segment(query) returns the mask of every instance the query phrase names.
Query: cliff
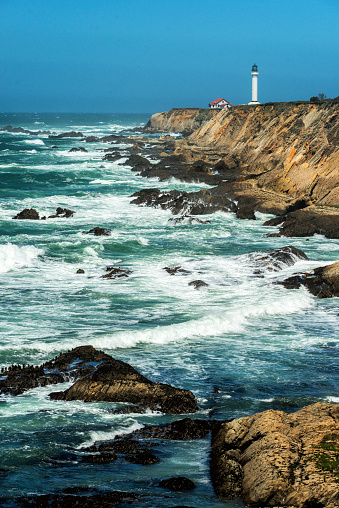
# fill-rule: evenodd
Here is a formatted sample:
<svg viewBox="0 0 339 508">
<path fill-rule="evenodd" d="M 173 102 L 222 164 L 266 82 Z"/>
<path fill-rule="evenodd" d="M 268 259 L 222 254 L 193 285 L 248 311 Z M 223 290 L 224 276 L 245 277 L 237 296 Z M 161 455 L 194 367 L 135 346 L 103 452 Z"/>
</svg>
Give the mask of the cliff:
<svg viewBox="0 0 339 508">
<path fill-rule="evenodd" d="M 214 429 L 212 437 L 211 466 L 211 477 L 217 495 L 222 498 L 241 497 L 248 507 L 315 508 L 336 508 L 339 502 L 339 487 L 338 483 L 339 467 L 338 457 L 339 445 L 339 405 L 318 402 L 291 414 L 270 410 L 250 416 L 222 423 Z"/>
<path fill-rule="evenodd" d="M 199 128 L 211 119 L 215 117 L 219 110 L 215 110 L 196 108 L 174 108 L 167 112 L 157 113 L 153 115 L 145 126 L 144 131 L 148 133 L 170 132 L 175 133 L 180 133 L 187 135 Z"/>
<path fill-rule="evenodd" d="M 339 171 L 339 103 L 335 101 L 325 101 L 319 104 L 305 103 L 279 103 L 256 106 L 240 106 L 227 110 L 222 110 L 202 125 L 185 140 L 179 141 L 178 151 L 197 146 L 208 152 L 213 151 L 232 159 L 236 166 L 241 167 L 246 177 L 246 186 L 255 189 L 272 191 L 289 197 L 306 198 L 316 205 L 339 206 Z"/>
</svg>

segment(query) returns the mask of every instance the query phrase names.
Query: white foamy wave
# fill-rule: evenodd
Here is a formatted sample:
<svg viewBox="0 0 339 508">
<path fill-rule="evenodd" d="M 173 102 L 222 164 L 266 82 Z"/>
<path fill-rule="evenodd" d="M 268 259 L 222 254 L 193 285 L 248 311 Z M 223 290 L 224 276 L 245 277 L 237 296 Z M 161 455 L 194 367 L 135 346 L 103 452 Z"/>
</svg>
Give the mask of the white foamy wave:
<svg viewBox="0 0 339 508">
<path fill-rule="evenodd" d="M 32 265 L 37 258 L 44 253 L 43 249 L 39 249 L 33 246 L 24 246 L 20 247 L 10 243 L 4 245 L 0 245 L 0 273 L 4 273 L 9 271 L 15 269 Z"/>
<path fill-rule="evenodd" d="M 91 446 L 95 444 L 96 442 L 113 440 L 117 436 L 133 432 L 140 429 L 144 427 L 144 425 L 138 423 L 134 420 L 129 419 L 123 423 L 124 425 L 113 431 L 92 431 L 89 436 L 89 439 L 77 447 L 79 449 L 86 448 Z"/>
<path fill-rule="evenodd" d="M 327 398 L 326 396 L 326 401 L 330 402 L 331 403 L 339 403 L 339 397 L 332 396 L 328 396 Z"/>
<path fill-rule="evenodd" d="M 27 144 L 44 145 L 45 145 L 44 141 L 40 139 L 31 139 L 27 140 L 22 141 Z"/>
</svg>

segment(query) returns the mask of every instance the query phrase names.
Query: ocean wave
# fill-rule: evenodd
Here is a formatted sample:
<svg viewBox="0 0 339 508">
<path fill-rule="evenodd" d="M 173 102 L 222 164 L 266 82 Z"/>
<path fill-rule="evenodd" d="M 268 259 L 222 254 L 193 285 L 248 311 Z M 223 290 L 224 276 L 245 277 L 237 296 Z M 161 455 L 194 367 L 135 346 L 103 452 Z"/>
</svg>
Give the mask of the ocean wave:
<svg viewBox="0 0 339 508">
<path fill-rule="evenodd" d="M 112 431 L 92 431 L 90 434 L 88 439 L 77 447 L 79 449 L 86 448 L 95 444 L 96 442 L 112 440 L 117 436 L 133 432 L 140 429 L 144 427 L 144 425 L 140 424 L 134 420 L 130 419 L 124 422 L 120 428 Z"/>
<path fill-rule="evenodd" d="M 5 273 L 11 270 L 16 269 L 23 267 L 31 266 L 35 262 L 39 255 L 42 255 L 44 251 L 33 246 L 22 246 L 22 247 L 9 243 L 4 245 L 0 245 L 0 273 Z"/>
<path fill-rule="evenodd" d="M 24 140 L 23 143 L 30 144 L 41 145 L 45 145 L 44 141 L 43 140 L 38 138 L 39 139 L 34 139 Z"/>
</svg>

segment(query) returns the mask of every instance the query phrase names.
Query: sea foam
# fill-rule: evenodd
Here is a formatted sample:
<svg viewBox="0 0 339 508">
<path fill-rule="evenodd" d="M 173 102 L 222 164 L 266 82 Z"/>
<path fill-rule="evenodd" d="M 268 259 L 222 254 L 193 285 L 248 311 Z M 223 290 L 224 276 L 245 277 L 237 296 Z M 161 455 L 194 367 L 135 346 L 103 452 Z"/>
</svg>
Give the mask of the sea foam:
<svg viewBox="0 0 339 508">
<path fill-rule="evenodd" d="M 0 273 L 5 273 L 11 270 L 17 269 L 23 267 L 31 266 L 35 262 L 39 255 L 43 254 L 43 249 L 39 249 L 33 246 L 22 246 L 22 247 L 9 243 L 4 245 L 0 245 Z"/>
</svg>

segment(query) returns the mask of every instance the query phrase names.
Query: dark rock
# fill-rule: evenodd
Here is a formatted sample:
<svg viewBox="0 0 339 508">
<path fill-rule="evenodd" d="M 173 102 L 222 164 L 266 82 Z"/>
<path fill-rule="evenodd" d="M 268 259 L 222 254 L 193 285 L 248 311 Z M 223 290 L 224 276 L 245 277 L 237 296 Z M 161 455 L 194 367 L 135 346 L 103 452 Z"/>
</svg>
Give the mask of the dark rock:
<svg viewBox="0 0 339 508">
<path fill-rule="evenodd" d="M 334 263 L 334 264 L 314 269 L 312 273 L 305 273 L 292 276 L 279 283 L 288 289 L 297 289 L 304 285 L 314 296 L 321 298 L 339 297 L 339 262 Z"/>
<path fill-rule="evenodd" d="M 142 452 L 148 449 L 150 447 L 144 443 L 141 445 L 139 441 L 124 437 L 117 436 L 114 440 L 98 443 L 84 450 L 84 451 L 99 452 L 114 452 L 118 454 L 133 454 Z"/>
<path fill-rule="evenodd" d="M 315 234 L 322 234 L 328 238 L 339 238 L 339 214 L 333 211 L 317 209 L 316 207 L 310 206 L 303 209 L 299 209 L 287 215 L 266 221 L 263 225 L 268 226 L 276 226 L 281 224 L 278 234 L 268 235 L 266 236 L 270 236 L 305 237 L 312 236 Z"/>
<path fill-rule="evenodd" d="M 178 273 L 187 274 L 191 273 L 190 272 L 184 269 L 180 266 L 176 266 L 178 267 L 169 268 L 171 267 L 164 267 L 163 269 L 167 271 L 170 275 L 174 275 Z"/>
<path fill-rule="evenodd" d="M 186 222 L 189 224 L 197 223 L 198 224 L 209 224 L 212 222 L 208 220 L 202 220 L 196 217 L 194 217 L 190 215 L 182 215 L 182 216 L 169 219 L 169 222 L 173 222 L 175 224 L 180 224 L 184 222 Z"/>
<path fill-rule="evenodd" d="M 195 412 L 197 408 L 195 397 L 190 391 L 179 389 L 163 383 L 155 383 L 149 380 L 137 372 L 134 368 L 127 364 L 111 357 L 110 361 L 97 366 L 96 370 L 91 374 L 80 379 L 65 392 L 55 392 L 50 394 L 50 397 L 55 400 L 82 400 L 86 402 L 99 401 L 124 402 L 128 402 L 153 409 L 160 409 L 162 412 L 174 414 Z"/>
<path fill-rule="evenodd" d="M 208 284 L 201 280 L 193 280 L 195 281 L 191 281 L 188 285 L 190 286 L 194 286 L 194 289 L 199 289 L 201 287 L 208 286 Z"/>
<path fill-rule="evenodd" d="M 125 163 L 125 165 L 131 166 L 133 171 L 141 171 L 146 169 L 152 167 L 152 165 L 150 161 L 146 158 L 136 154 L 134 154 L 129 157 Z"/>
<path fill-rule="evenodd" d="M 213 213 L 217 211 L 236 211 L 236 205 L 222 192 L 222 187 L 219 186 L 212 189 L 189 193 L 174 190 L 164 193 L 157 189 L 147 189 L 136 192 L 131 197 L 135 198 L 130 202 L 134 204 L 156 207 L 160 207 L 164 209 L 170 209 L 174 215 L 181 213 L 195 215 L 200 215 Z"/>
<path fill-rule="evenodd" d="M 47 131 L 39 130 L 33 131 L 19 127 L 14 127 L 10 125 L 2 128 L 0 128 L 0 131 L 5 131 L 15 133 L 21 133 L 25 134 L 34 135 L 36 136 L 46 134 L 44 135 L 51 134 L 51 131 L 45 130 Z"/>
<path fill-rule="evenodd" d="M 118 456 L 114 453 L 109 453 L 105 452 L 107 453 L 96 454 L 85 456 L 82 458 L 82 462 L 88 463 L 103 464 L 112 462 L 116 460 Z"/>
<path fill-rule="evenodd" d="M 69 209 L 58 207 L 56 210 L 56 214 L 50 216 L 47 218 L 69 218 L 73 216 L 76 212 Z"/>
<path fill-rule="evenodd" d="M 81 140 L 81 141 L 90 142 L 99 142 L 100 140 L 100 138 L 95 136 L 86 136 L 86 137 Z"/>
<path fill-rule="evenodd" d="M 61 354 L 53 359 L 39 366 L 30 365 L 26 366 L 14 365 L 2 371 L 0 383 L 0 393 L 7 393 L 13 395 L 18 395 L 29 389 L 39 386 L 45 386 L 62 382 L 69 380 L 75 380 L 82 376 L 85 376 L 96 370 L 98 365 L 111 361 L 112 357 L 100 351 L 96 350 L 91 346 L 81 346 Z"/>
<path fill-rule="evenodd" d="M 118 152 L 114 152 L 116 153 L 108 153 L 104 156 L 102 160 L 107 161 L 114 162 L 122 158 L 122 155 Z"/>
<path fill-rule="evenodd" d="M 154 454 L 147 450 L 142 452 L 137 453 L 134 455 L 129 455 L 124 458 L 129 462 L 136 464 L 145 465 L 151 465 L 157 463 L 161 461 L 161 459 Z"/>
<path fill-rule="evenodd" d="M 132 271 L 126 268 L 114 267 L 107 267 L 106 270 L 106 274 L 102 276 L 102 278 L 111 279 L 115 279 L 123 277 L 128 277 L 132 272 Z"/>
<path fill-rule="evenodd" d="M 76 272 L 76 274 L 83 274 L 86 272 L 82 269 L 78 269 Z"/>
<path fill-rule="evenodd" d="M 186 491 L 193 490 L 195 487 L 195 483 L 191 480 L 185 477 L 177 477 L 173 478 L 165 479 L 159 482 L 159 486 L 163 488 L 166 488 L 175 491 Z"/>
<path fill-rule="evenodd" d="M 49 138 L 52 139 L 72 138 L 82 138 L 84 137 L 84 133 L 72 131 L 70 132 L 61 133 L 57 135 L 50 135 Z"/>
<path fill-rule="evenodd" d="M 69 152 L 86 152 L 87 154 L 88 150 L 87 150 L 83 147 L 75 147 L 71 149 L 70 148 Z"/>
<path fill-rule="evenodd" d="M 278 271 L 287 266 L 291 266 L 295 264 L 298 260 L 302 259 L 307 260 L 308 258 L 306 254 L 302 251 L 298 249 L 291 245 L 276 249 L 271 249 L 250 253 L 246 256 L 250 261 L 257 269 L 256 274 L 262 274 L 265 270 L 272 271 Z"/>
<path fill-rule="evenodd" d="M 111 230 L 106 228 L 96 227 L 94 228 L 93 228 L 87 232 L 82 232 L 85 234 L 90 234 L 96 236 L 110 236 L 111 234 Z"/>
<path fill-rule="evenodd" d="M 12 218 L 15 219 L 36 220 L 39 220 L 39 213 L 34 209 L 28 209 L 26 208 L 15 216 Z"/>
<path fill-rule="evenodd" d="M 103 492 L 96 489 L 88 489 L 79 487 L 79 492 L 86 492 L 85 495 L 68 494 L 68 493 L 49 494 L 36 496 L 27 496 L 18 498 L 19 505 L 25 508 L 99 508 L 108 508 L 125 503 L 129 503 L 139 498 L 138 494 L 118 491 Z"/>
<path fill-rule="evenodd" d="M 255 213 L 254 214 L 255 208 L 255 202 L 254 202 L 246 196 L 240 196 L 238 200 L 237 206 L 236 217 L 240 219 L 243 219 L 256 220 Z"/>
<path fill-rule="evenodd" d="M 50 148 L 55 149 L 59 148 L 57 147 L 59 146 L 54 145 Z"/>
<path fill-rule="evenodd" d="M 184 419 L 175 421 L 168 424 L 152 426 L 146 426 L 127 435 L 139 439 L 151 438 L 156 439 L 185 440 L 200 439 L 204 438 L 208 435 L 210 428 L 209 422 L 201 419 L 196 419 L 184 418 Z"/>
</svg>

